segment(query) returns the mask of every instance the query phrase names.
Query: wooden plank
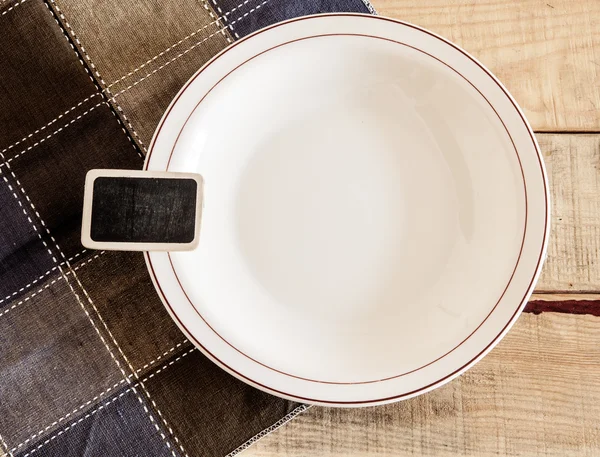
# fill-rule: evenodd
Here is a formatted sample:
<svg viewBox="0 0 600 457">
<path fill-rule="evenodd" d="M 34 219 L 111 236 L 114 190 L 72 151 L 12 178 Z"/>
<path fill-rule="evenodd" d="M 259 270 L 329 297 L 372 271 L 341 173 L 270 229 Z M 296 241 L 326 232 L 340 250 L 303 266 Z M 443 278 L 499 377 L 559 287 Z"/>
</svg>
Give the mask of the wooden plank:
<svg viewBox="0 0 600 457">
<path fill-rule="evenodd" d="M 244 452 L 243 457 L 305 456 L 309 455 L 355 457 L 376 456 L 500 456 L 600 456 L 600 319 L 596 317 L 546 313 L 539 316 L 524 314 L 505 339 L 485 358 L 467 373 L 443 387 L 420 397 L 384 407 L 357 409 L 335 409 L 314 407 Z"/>
<path fill-rule="evenodd" d="M 455 42 L 474 55 L 499 77 L 523 108 L 535 130 L 600 130 L 600 19 L 600 2 L 596 0 L 531 0 L 524 2 L 507 0 L 372 0 L 373 4 L 380 14 L 410 22 L 425 27 Z"/>
<path fill-rule="evenodd" d="M 538 134 L 537 137 L 543 153 L 549 176 L 552 202 L 552 226 L 547 258 L 536 291 L 557 292 L 565 291 L 590 292 L 600 292 L 600 135 L 594 134 L 565 135 L 555 134 Z"/>
<path fill-rule="evenodd" d="M 535 293 L 531 296 L 530 301 L 550 301 L 554 302 L 565 301 L 570 301 L 574 300 L 579 301 L 600 301 L 600 294 L 594 293 Z"/>
</svg>

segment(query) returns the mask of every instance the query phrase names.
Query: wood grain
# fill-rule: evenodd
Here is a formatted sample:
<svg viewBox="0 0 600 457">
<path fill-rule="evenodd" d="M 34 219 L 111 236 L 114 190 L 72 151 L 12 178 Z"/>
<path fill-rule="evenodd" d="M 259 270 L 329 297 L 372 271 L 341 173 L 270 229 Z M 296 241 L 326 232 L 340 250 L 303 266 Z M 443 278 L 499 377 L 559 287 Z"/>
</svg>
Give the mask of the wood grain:
<svg viewBox="0 0 600 457">
<path fill-rule="evenodd" d="M 312 408 L 284 427 L 271 434 L 243 453 L 244 457 L 304 456 L 312 455 L 353 457 L 376 456 L 520 456 L 600 456 L 600 318 L 547 313 L 539 316 L 523 315 L 509 334 L 492 352 L 471 370 L 447 385 L 421 397 L 379 408 L 347 409 Z"/>
<path fill-rule="evenodd" d="M 594 293 L 535 293 L 531 295 L 530 301 L 563 301 L 567 300 L 588 301 L 600 301 L 600 294 Z"/>
<path fill-rule="evenodd" d="M 558 134 L 538 134 L 537 137 L 543 153 L 549 177 L 552 203 L 551 219 L 552 223 L 548 254 L 536 291 L 557 292 L 567 291 L 584 292 L 600 292 L 600 135 L 596 134 L 562 135 Z"/>
<path fill-rule="evenodd" d="M 534 129 L 547 131 L 566 130 L 587 130 L 600 131 L 600 19 L 600 1 L 596 0 L 476 0 L 372 0 L 379 14 L 407 21 L 425 27 L 455 42 L 474 55 L 496 74 L 507 87 L 522 107 Z"/>
</svg>

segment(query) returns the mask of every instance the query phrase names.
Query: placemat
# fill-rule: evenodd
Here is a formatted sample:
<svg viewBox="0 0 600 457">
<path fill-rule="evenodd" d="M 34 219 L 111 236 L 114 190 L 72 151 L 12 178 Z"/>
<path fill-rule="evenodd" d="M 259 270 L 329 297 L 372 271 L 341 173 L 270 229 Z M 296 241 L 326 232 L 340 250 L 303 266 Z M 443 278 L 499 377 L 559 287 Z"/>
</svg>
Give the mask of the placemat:
<svg viewBox="0 0 600 457">
<path fill-rule="evenodd" d="M 186 340 L 167 314 L 153 288 L 141 254 L 84 250 L 79 241 L 84 177 L 91 168 L 141 168 L 148 143 L 162 113 L 181 86 L 207 60 L 235 40 L 272 23 L 300 15 L 336 11 L 374 12 L 368 3 L 358 0 L 168 0 L 164 1 L 72 0 L 0 0 L 0 455 L 19 456 L 232 456 L 303 411 L 307 406 L 280 399 L 245 385 L 211 363 Z"/>
</svg>

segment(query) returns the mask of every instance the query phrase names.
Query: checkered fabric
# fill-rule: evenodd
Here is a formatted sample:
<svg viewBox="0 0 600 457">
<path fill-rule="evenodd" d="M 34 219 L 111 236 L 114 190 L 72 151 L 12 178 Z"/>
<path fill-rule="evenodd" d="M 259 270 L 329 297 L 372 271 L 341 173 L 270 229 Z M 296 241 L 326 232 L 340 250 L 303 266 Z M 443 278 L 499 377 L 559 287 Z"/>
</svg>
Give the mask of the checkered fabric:
<svg viewBox="0 0 600 457">
<path fill-rule="evenodd" d="M 86 250 L 79 244 L 84 176 L 91 168 L 141 168 L 148 143 L 162 113 L 181 86 L 207 60 L 235 40 L 272 23 L 300 15 L 336 11 L 370 12 L 369 5 L 361 0 L 0 0 L 0 455 L 19 456 L 216 456 L 233 455 L 307 408 L 251 388 L 216 367 L 187 341 L 167 314 L 153 288 L 141 254 Z"/>
</svg>

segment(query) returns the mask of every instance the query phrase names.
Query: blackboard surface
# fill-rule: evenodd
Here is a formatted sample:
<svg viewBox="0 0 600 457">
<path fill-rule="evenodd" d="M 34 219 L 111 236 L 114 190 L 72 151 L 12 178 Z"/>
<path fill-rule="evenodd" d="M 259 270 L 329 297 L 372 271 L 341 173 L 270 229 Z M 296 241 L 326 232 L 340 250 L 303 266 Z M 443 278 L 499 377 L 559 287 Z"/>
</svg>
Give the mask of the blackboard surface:
<svg viewBox="0 0 600 457">
<path fill-rule="evenodd" d="M 94 180 L 90 235 L 92 240 L 100 242 L 161 243 L 189 243 L 193 241 L 195 233 L 197 183 L 194 179 L 123 177 L 101 177 Z"/>
</svg>

